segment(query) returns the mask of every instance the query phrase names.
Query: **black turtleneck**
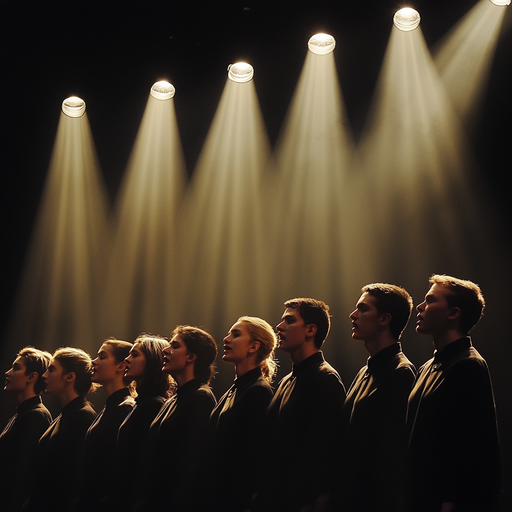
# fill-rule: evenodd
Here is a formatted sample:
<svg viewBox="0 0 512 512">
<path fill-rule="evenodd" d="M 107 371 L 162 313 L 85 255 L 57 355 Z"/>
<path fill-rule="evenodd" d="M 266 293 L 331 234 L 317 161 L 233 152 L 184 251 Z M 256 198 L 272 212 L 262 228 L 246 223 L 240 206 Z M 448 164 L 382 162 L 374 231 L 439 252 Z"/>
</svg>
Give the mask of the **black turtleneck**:
<svg viewBox="0 0 512 512">
<path fill-rule="evenodd" d="M 418 512 L 439 510 L 442 502 L 454 502 L 457 510 L 472 511 L 496 511 L 501 484 L 501 467 L 494 400 L 490 376 L 486 362 L 473 346 L 469 337 L 462 337 L 435 353 L 434 357 L 420 368 L 417 381 L 409 397 L 408 426 L 410 434 L 408 460 L 408 496 L 409 510 Z"/>
<path fill-rule="evenodd" d="M 398 342 L 383 349 L 368 359 L 367 365 L 360 369 L 349 389 L 342 411 L 342 451 L 340 456 L 342 471 L 339 485 L 344 509 L 348 512 L 389 512 L 398 510 L 402 490 L 401 485 L 407 440 L 406 431 L 406 417 L 408 397 L 414 383 L 416 372 L 414 365 L 408 360 L 401 350 L 401 346 Z"/>
</svg>

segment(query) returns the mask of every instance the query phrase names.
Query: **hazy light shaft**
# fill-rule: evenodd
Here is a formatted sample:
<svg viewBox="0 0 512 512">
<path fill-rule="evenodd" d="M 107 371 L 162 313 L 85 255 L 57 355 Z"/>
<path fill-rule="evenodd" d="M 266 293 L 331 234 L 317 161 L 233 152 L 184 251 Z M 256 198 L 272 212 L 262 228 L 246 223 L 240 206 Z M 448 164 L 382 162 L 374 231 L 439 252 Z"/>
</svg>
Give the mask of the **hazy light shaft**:
<svg viewBox="0 0 512 512">
<path fill-rule="evenodd" d="M 176 239 L 175 235 L 176 215 L 183 194 L 185 166 L 176 120 L 173 100 L 162 101 L 149 97 L 116 204 L 113 222 L 116 234 L 109 263 L 109 272 L 103 299 L 104 316 L 102 326 L 104 336 L 134 337 L 140 332 L 149 330 L 155 334 L 167 335 L 172 325 L 171 318 L 178 298 L 175 292 Z"/>
<path fill-rule="evenodd" d="M 99 262 L 107 239 L 106 213 L 107 207 L 106 193 L 100 174 L 88 120 L 86 113 L 81 118 L 71 118 L 61 113 L 50 165 L 18 293 L 10 335 L 20 345 L 35 344 L 41 348 L 52 350 L 61 345 L 76 345 L 90 351 L 92 341 L 98 333 L 98 299 L 104 269 Z"/>
</svg>

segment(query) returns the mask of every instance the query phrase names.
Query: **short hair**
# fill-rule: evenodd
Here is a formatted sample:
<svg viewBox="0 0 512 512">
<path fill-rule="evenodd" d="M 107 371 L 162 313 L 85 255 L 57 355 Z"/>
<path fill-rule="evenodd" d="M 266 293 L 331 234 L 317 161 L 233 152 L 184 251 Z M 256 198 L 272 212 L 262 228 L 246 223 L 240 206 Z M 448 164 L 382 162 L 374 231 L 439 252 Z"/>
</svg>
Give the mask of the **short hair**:
<svg viewBox="0 0 512 512">
<path fill-rule="evenodd" d="M 468 334 L 479 321 L 483 315 L 485 307 L 485 301 L 483 295 L 479 286 L 471 281 L 459 279 L 451 276 L 433 274 L 429 281 L 431 285 L 438 285 L 443 287 L 448 291 L 445 295 L 447 303 L 449 308 L 458 307 L 460 310 L 460 329 L 464 334 Z"/>
<path fill-rule="evenodd" d="M 329 306 L 322 301 L 310 298 L 296 298 L 287 301 L 283 304 L 286 308 L 297 309 L 301 317 L 304 321 L 306 325 L 314 324 L 317 328 L 314 341 L 316 347 L 320 348 L 327 337 L 330 330 L 331 320 L 330 322 Z"/>
<path fill-rule="evenodd" d="M 167 339 L 160 336 L 143 333 L 137 337 L 134 343 L 141 351 L 145 357 L 144 376 L 140 385 L 137 386 L 137 393 L 152 397 L 157 396 L 169 397 L 171 394 L 172 378 L 166 373 L 162 371 L 163 363 L 163 351 L 169 344 Z"/>
<path fill-rule="evenodd" d="M 65 373 L 69 373 L 73 372 L 75 375 L 74 390 L 81 396 L 85 396 L 88 392 L 97 387 L 96 385 L 93 385 L 91 380 L 93 367 L 91 356 L 81 349 L 72 347 L 62 347 L 57 349 L 53 355 L 53 359 L 58 361 Z"/>
<path fill-rule="evenodd" d="M 109 337 L 111 338 L 106 339 L 103 344 L 107 345 L 111 348 L 114 359 L 117 364 L 123 362 L 129 355 L 129 353 L 133 345 L 133 343 L 122 340 L 119 340 L 113 337 Z M 132 381 L 133 382 L 131 378 L 124 378 L 124 382 L 128 387 Z M 135 387 L 129 389 L 132 393 L 135 389 Z"/>
<path fill-rule="evenodd" d="M 262 374 L 267 381 L 271 382 L 277 370 L 277 363 L 275 359 L 275 350 L 277 343 L 277 338 L 275 332 L 268 322 L 258 317 L 243 316 L 238 319 L 238 322 L 242 322 L 246 325 L 252 340 L 261 343 L 257 355 L 257 362 L 261 368 Z"/>
<path fill-rule="evenodd" d="M 217 354 L 217 345 L 213 337 L 208 333 L 200 328 L 187 325 L 179 325 L 172 332 L 171 337 L 178 336 L 184 343 L 189 351 L 197 356 L 194 366 L 194 377 L 204 384 L 209 384 L 215 373 L 215 361 Z"/>
<path fill-rule="evenodd" d="M 413 307 L 413 300 L 409 293 L 403 288 L 395 285 L 383 283 L 372 283 L 365 286 L 361 289 L 361 293 L 367 293 L 375 299 L 375 305 L 378 313 L 382 315 L 387 313 L 391 315 L 391 320 L 389 324 L 390 332 L 395 339 L 399 340 L 409 321 Z"/>
<path fill-rule="evenodd" d="M 25 374 L 26 375 L 36 372 L 38 377 L 34 385 L 34 392 L 39 395 L 44 391 L 45 386 L 45 382 L 42 375 L 47 371 L 51 361 L 52 355 L 48 352 L 37 349 L 31 346 L 24 347 L 26 348 L 21 349 L 17 356 L 22 358 L 25 364 L 26 369 Z"/>
</svg>

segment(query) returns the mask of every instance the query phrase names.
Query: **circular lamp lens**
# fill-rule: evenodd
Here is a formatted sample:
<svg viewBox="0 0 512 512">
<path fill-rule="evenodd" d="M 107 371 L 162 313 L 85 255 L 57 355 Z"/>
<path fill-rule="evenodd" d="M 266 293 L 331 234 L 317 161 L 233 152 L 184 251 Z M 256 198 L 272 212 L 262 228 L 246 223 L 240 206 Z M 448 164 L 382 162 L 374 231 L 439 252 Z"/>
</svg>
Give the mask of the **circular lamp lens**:
<svg viewBox="0 0 512 512">
<path fill-rule="evenodd" d="M 150 93 L 155 99 L 162 100 L 167 100 L 173 98 L 175 93 L 175 89 L 173 85 L 166 81 L 157 81 L 151 88 Z"/>
<path fill-rule="evenodd" d="M 63 101 L 62 106 L 62 112 L 69 117 L 76 118 L 80 117 L 84 114 L 86 109 L 86 105 L 84 101 L 80 98 L 72 96 Z"/>
<path fill-rule="evenodd" d="M 314 35 L 309 39 L 308 44 L 308 49 L 313 53 L 319 55 L 325 55 L 331 53 L 334 49 L 336 43 L 334 37 L 328 34 L 320 33 Z"/>
<path fill-rule="evenodd" d="M 499 6 L 505 6 L 510 5 L 511 1 L 512 0 L 490 0 L 491 2 L 492 3 Z"/>
<path fill-rule="evenodd" d="M 250 64 L 242 62 L 228 65 L 228 78 L 233 81 L 240 83 L 249 82 L 253 78 L 254 74 L 254 69 Z"/>
<path fill-rule="evenodd" d="M 420 17 L 419 13 L 415 10 L 411 8 L 406 7 L 401 9 L 395 13 L 393 20 L 395 27 L 403 31 L 411 31 L 418 27 L 420 23 Z"/>
</svg>

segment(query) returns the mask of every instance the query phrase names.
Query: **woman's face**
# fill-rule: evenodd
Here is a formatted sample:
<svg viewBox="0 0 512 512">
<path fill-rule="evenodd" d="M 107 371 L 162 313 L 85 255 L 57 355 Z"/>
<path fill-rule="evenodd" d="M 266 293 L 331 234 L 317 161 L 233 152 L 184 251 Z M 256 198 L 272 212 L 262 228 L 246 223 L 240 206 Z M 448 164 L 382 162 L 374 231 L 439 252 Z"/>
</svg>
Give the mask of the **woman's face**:
<svg viewBox="0 0 512 512">
<path fill-rule="evenodd" d="M 232 363 L 236 365 L 249 357 L 249 355 L 256 352 L 257 348 L 250 334 L 246 322 L 236 322 L 231 328 L 223 341 L 223 355 L 222 359 L 227 362 Z"/>
<path fill-rule="evenodd" d="M 119 367 L 120 363 L 116 362 L 111 345 L 105 343 L 100 348 L 96 357 L 92 362 L 93 367 L 92 382 L 98 383 L 103 385 L 114 381 L 118 375 L 117 371 Z"/>
<path fill-rule="evenodd" d="M 57 359 L 53 358 L 47 370 L 43 375 L 43 378 L 45 382 L 45 392 L 50 395 L 60 396 L 65 390 L 66 388 L 66 380 L 65 378 L 67 374 L 62 366 Z"/>
<path fill-rule="evenodd" d="M 191 355 L 182 339 L 176 334 L 171 340 L 169 345 L 163 350 L 164 354 L 164 362 L 162 370 L 174 377 L 183 372 L 187 365 L 191 363 Z"/>
<path fill-rule="evenodd" d="M 135 343 L 131 349 L 129 355 L 125 360 L 126 364 L 125 377 L 135 380 L 139 385 L 144 377 L 146 363 L 146 359 L 145 355 L 138 346 L 138 343 Z"/>
</svg>

